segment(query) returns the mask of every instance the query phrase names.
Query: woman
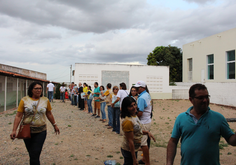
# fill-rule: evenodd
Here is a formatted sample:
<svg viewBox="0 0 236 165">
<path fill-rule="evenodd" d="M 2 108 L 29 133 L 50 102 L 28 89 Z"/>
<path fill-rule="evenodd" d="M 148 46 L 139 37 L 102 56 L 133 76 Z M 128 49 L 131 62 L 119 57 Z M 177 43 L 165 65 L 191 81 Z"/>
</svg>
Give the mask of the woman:
<svg viewBox="0 0 236 165">
<path fill-rule="evenodd" d="M 142 133 L 143 134 L 147 135 L 155 141 L 155 139 L 152 134 L 148 131 L 142 131 L 142 125 L 138 117 L 136 116 L 137 112 L 137 107 L 136 102 L 133 97 L 127 96 L 129 97 L 123 98 L 121 116 L 124 119 L 122 123 L 122 130 L 124 131 L 124 135 L 123 140 L 121 147 L 121 151 L 124 158 L 124 165 L 138 165 L 137 156 L 137 152 L 141 144 Z"/>
<path fill-rule="evenodd" d="M 119 101 L 115 104 L 114 105 L 113 109 L 112 107 L 113 117 L 113 130 L 111 131 L 117 132 L 115 133 L 120 134 L 120 105 Z M 118 87 L 119 86 L 114 86 L 113 89 L 113 94 L 111 96 L 112 98 L 111 99 L 113 104 L 115 102 L 117 98 L 117 94 L 119 90 Z"/>
<path fill-rule="evenodd" d="M 133 97 L 137 102 L 138 96 L 138 94 L 136 89 L 133 85 L 130 90 L 129 96 Z"/>
<path fill-rule="evenodd" d="M 88 85 L 85 83 L 83 83 L 83 93 L 86 94 L 87 94 L 88 90 Z M 84 110 L 85 112 L 88 108 L 87 103 L 87 97 L 85 97 L 84 100 Z"/>
<path fill-rule="evenodd" d="M 100 107 L 102 115 L 102 119 L 99 120 L 103 122 L 103 123 L 106 122 L 106 112 L 105 111 L 106 103 L 105 98 L 106 100 L 106 96 L 101 96 L 105 93 L 105 89 L 104 86 L 100 86 L 100 97 L 99 95 L 100 103 Z"/>
<path fill-rule="evenodd" d="M 54 119 L 53 115 L 51 111 L 52 109 L 49 100 L 45 97 L 42 96 L 43 87 L 41 83 L 39 82 L 34 82 L 29 86 L 28 91 L 28 96 L 23 97 L 20 102 L 14 122 L 13 129 L 13 130 L 10 136 L 13 141 L 16 137 L 16 131 L 19 124 L 23 116 L 23 123 L 26 124 L 32 124 L 30 125 L 31 133 L 31 138 L 29 139 L 24 139 L 24 142 L 30 157 L 30 165 L 39 165 L 40 163 L 39 159 L 44 142 L 45 141 L 47 132 L 46 131 L 46 116 L 53 126 L 56 133 L 57 134 L 61 133 L 60 132 Z M 36 110 L 36 108 L 38 104 L 38 108 Z"/>
<path fill-rule="evenodd" d="M 87 99 L 88 111 L 89 115 L 91 113 L 92 114 L 93 113 L 92 106 L 92 102 L 93 98 L 91 86 L 88 86 L 88 91 L 86 95 L 85 96 Z"/>
</svg>

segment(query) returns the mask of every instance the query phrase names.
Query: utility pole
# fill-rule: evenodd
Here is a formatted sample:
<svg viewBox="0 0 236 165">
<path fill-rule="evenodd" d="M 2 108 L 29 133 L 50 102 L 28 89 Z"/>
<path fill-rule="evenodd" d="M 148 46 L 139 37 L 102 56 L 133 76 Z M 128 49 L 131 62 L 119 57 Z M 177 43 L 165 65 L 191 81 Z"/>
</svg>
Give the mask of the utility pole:
<svg viewBox="0 0 236 165">
<path fill-rule="evenodd" d="M 70 84 L 71 84 L 72 72 L 72 65 L 70 65 Z"/>
</svg>

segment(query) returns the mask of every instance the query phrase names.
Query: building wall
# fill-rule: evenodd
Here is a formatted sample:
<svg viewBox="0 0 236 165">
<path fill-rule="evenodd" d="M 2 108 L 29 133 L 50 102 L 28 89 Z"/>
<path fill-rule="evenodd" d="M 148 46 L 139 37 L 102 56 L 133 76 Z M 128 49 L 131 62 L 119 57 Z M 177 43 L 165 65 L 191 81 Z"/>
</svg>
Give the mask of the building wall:
<svg viewBox="0 0 236 165">
<path fill-rule="evenodd" d="M 225 105 L 232 106 L 236 107 L 235 95 L 236 87 L 236 83 L 222 83 L 206 82 L 204 85 L 206 86 L 211 97 L 210 98 L 210 102 L 212 103 Z M 189 97 L 188 91 L 191 86 L 191 85 L 196 84 L 191 82 L 191 83 L 184 82 L 182 83 L 176 83 L 177 86 L 173 87 L 172 88 L 172 99 L 188 99 Z"/>
<path fill-rule="evenodd" d="M 183 82 L 236 82 L 236 80 L 234 79 L 227 79 L 226 72 L 227 74 L 226 55 L 226 51 L 236 50 L 236 28 L 230 30 L 202 39 L 183 45 Z M 214 78 L 213 80 L 209 80 L 207 76 L 208 75 L 207 64 L 207 55 L 211 55 L 209 54 L 214 54 Z M 192 76 L 192 80 L 188 80 L 188 59 L 192 57 L 193 63 Z"/>
<path fill-rule="evenodd" d="M 100 85 L 102 85 L 106 86 L 106 84 L 103 84 L 102 79 L 103 75 L 101 74 L 106 72 L 104 71 L 110 71 L 112 74 L 112 70 L 113 71 L 115 75 L 117 71 L 117 76 L 114 76 L 111 80 L 117 78 L 119 73 L 118 72 L 122 72 L 123 78 L 124 79 L 119 81 L 121 82 L 114 83 L 111 85 L 120 85 L 118 84 L 124 81 L 129 83 L 126 84 L 129 88 L 139 80 L 142 80 L 146 82 L 150 91 L 151 95 L 153 99 L 171 99 L 172 95 L 171 93 L 171 89 L 169 87 L 169 67 L 165 66 L 157 66 L 135 65 L 126 65 L 104 64 L 90 64 L 76 63 L 75 66 L 75 70 L 74 81 L 77 85 L 79 82 L 83 83 L 85 82 L 92 87 L 94 86 L 94 82 L 98 82 L 100 87 Z M 126 73 L 130 74 L 129 75 L 127 80 L 127 78 Z"/>
</svg>

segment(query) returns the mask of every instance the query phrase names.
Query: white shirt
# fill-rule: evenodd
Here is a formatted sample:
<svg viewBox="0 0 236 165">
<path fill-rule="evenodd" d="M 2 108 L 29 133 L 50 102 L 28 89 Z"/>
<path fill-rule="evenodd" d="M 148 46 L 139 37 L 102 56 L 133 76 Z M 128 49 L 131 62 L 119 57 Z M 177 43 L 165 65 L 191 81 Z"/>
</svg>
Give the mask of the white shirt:
<svg viewBox="0 0 236 165">
<path fill-rule="evenodd" d="M 61 92 L 65 92 L 65 87 L 63 86 L 61 86 L 60 89 Z"/>
<path fill-rule="evenodd" d="M 53 91 L 54 86 L 55 88 L 54 84 L 50 83 L 47 85 L 48 91 Z"/>
<path fill-rule="evenodd" d="M 120 89 L 117 94 L 118 95 L 116 96 L 120 98 L 119 102 L 120 100 L 120 107 L 122 107 L 122 102 L 124 98 L 128 96 L 128 94 L 129 94 L 127 90 L 124 90 Z"/>
</svg>

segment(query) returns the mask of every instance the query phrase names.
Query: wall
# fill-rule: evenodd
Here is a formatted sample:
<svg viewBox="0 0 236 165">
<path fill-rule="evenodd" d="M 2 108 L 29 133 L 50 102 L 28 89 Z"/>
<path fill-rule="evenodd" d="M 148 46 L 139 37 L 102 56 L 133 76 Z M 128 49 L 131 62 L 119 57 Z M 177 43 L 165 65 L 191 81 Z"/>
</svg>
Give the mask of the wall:
<svg viewBox="0 0 236 165">
<path fill-rule="evenodd" d="M 32 77 L 41 79 L 45 80 L 47 79 L 47 75 L 44 73 L 39 72 L 25 69 L 12 66 L 1 64 L 0 65 L 0 70 L 3 70 L 11 72 L 18 73 L 24 75 L 26 75 Z"/>
<path fill-rule="evenodd" d="M 192 75 L 193 77 L 191 82 L 236 82 L 236 79 L 227 79 L 226 76 L 226 51 L 235 50 L 236 48 L 236 28 L 230 30 L 202 39 L 183 45 L 183 82 L 189 82 L 188 77 L 188 64 L 187 59 L 192 58 L 193 60 L 193 71 Z M 212 80 L 208 80 L 207 77 L 207 55 L 211 55 L 209 54 L 214 54 L 214 79 Z M 203 80 L 202 77 L 202 71 L 204 74 Z"/>
<path fill-rule="evenodd" d="M 142 80 L 146 82 L 147 84 L 153 99 L 156 98 L 169 99 L 172 97 L 171 90 L 169 87 L 169 67 L 165 66 L 157 66 L 135 65 L 126 65 L 104 64 L 90 64 L 76 63 L 75 66 L 75 72 L 74 81 L 76 84 L 85 82 L 93 87 L 94 82 L 98 82 L 100 87 L 101 84 L 105 86 L 107 85 L 102 83 L 102 79 L 103 75 L 101 74 L 105 71 L 118 71 L 126 73 L 128 72 L 129 74 L 129 82 L 126 86 L 131 87 L 133 83 L 134 85 L 138 80 Z M 117 82 L 117 84 L 118 84 L 122 82 Z"/>
<path fill-rule="evenodd" d="M 232 106 L 236 107 L 235 95 L 236 87 L 236 83 L 217 83 L 207 82 L 204 84 L 208 89 L 208 91 L 211 96 L 210 98 L 210 102 L 213 103 L 225 105 Z M 176 82 L 177 86 L 172 88 L 172 99 L 188 99 L 188 91 L 191 85 L 196 84 L 194 83 L 177 83 Z"/>
</svg>

